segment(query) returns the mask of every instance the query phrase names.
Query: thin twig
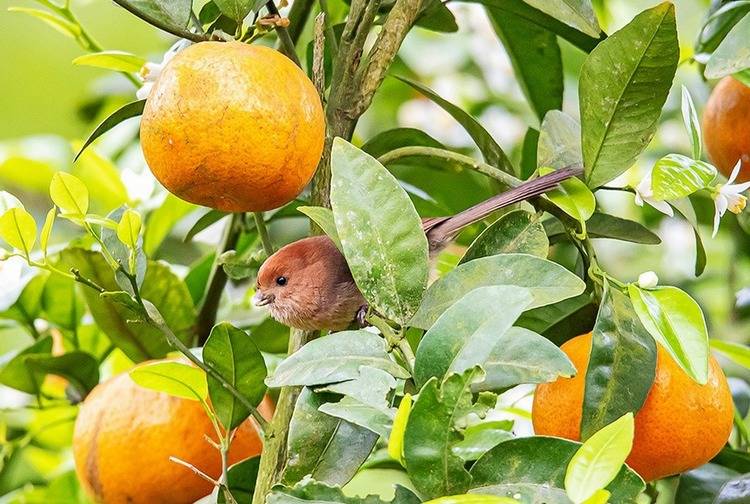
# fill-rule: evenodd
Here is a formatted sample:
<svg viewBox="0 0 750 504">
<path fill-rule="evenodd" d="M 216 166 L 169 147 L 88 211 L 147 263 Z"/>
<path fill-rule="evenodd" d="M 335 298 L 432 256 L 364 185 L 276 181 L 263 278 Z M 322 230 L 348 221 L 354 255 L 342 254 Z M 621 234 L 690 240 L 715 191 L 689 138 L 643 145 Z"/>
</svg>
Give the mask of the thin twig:
<svg viewBox="0 0 750 504">
<path fill-rule="evenodd" d="M 192 471 L 193 473 L 217 487 L 221 486 L 221 483 L 214 479 L 210 476 L 203 472 L 199 469 L 191 464 L 178 458 L 174 456 L 170 456 L 169 459 L 170 461 L 178 464 Z"/>
<path fill-rule="evenodd" d="M 255 222 L 264 250 L 269 258 L 274 252 L 274 248 L 270 238 L 262 212 L 254 212 L 253 214 Z"/>
<path fill-rule="evenodd" d="M 280 51 L 288 57 L 299 67 L 301 67 L 301 63 L 296 53 L 295 45 L 286 27 L 276 25 L 275 29 L 279 40 L 280 47 Z M 273 0 L 266 3 L 266 7 L 269 13 L 273 16 L 281 16 Z"/>
</svg>

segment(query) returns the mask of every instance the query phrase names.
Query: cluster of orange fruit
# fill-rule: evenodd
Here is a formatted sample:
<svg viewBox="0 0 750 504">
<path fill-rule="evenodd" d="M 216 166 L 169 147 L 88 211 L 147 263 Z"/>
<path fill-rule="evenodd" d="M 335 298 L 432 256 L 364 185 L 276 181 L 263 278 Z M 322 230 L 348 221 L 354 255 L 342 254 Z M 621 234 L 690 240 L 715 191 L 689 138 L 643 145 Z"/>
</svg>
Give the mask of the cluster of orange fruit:
<svg viewBox="0 0 750 504">
<path fill-rule="evenodd" d="M 288 59 L 272 49 L 241 43 L 204 42 L 189 47 L 177 54 L 163 70 L 147 100 L 141 124 L 141 143 L 145 157 L 156 178 L 170 191 L 184 200 L 225 211 L 265 211 L 281 206 L 296 198 L 311 178 L 320 159 L 324 143 L 325 121 L 319 95 L 307 76 Z M 125 373 L 99 385 L 83 403 L 75 428 L 74 449 L 77 471 L 87 491 L 99 502 L 164 503 L 192 502 L 211 491 L 211 484 L 168 460 L 172 456 L 185 460 L 214 478 L 220 473 L 219 454 L 203 437 L 212 437 L 212 427 L 199 403 L 140 388 Z M 628 463 L 648 481 L 703 465 L 721 449 L 731 432 L 733 415 L 732 400 L 724 374 L 712 357 L 708 384 L 701 386 L 691 380 L 663 349 L 659 347 L 656 380 L 642 409 L 636 415 L 635 442 Z M 750 137 L 743 126 L 750 118 L 750 89 L 729 77 L 717 85 L 704 114 L 705 142 L 710 158 L 725 175 L 740 157 L 743 161 L 743 178 L 747 179 L 750 162 Z M 534 401 L 533 422 L 537 434 L 579 439 L 583 392 L 591 335 L 583 335 L 561 346 L 581 372 L 575 377 L 538 386 Z M 239 428 L 232 445 L 230 462 L 260 454 L 262 442 L 250 419 Z M 270 417 L 273 406 L 266 400 L 261 409 Z"/>
</svg>

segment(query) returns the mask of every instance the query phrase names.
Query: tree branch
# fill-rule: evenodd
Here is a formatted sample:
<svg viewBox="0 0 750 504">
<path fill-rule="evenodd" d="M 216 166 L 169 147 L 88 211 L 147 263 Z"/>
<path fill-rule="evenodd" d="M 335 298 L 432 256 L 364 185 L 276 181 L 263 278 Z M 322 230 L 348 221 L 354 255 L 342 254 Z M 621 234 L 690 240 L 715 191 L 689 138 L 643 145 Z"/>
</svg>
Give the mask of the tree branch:
<svg viewBox="0 0 750 504">
<path fill-rule="evenodd" d="M 199 42 L 209 40 L 209 36 L 192 32 L 186 29 L 181 29 L 162 22 L 162 21 L 143 12 L 133 6 L 128 2 L 124 0 L 114 0 L 114 2 L 137 17 L 162 30 L 173 35 L 195 42 Z"/>
</svg>

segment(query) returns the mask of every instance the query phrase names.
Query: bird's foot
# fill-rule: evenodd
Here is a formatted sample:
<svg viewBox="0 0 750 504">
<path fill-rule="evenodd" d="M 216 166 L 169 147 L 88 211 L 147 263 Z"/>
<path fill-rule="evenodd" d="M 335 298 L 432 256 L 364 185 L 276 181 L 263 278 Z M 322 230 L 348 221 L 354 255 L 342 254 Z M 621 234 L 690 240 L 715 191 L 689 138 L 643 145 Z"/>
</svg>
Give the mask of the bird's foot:
<svg viewBox="0 0 750 504">
<path fill-rule="evenodd" d="M 366 327 L 370 325 L 366 318 L 369 310 L 369 304 L 364 304 L 360 306 L 356 313 L 355 320 L 356 324 L 361 328 Z"/>
</svg>

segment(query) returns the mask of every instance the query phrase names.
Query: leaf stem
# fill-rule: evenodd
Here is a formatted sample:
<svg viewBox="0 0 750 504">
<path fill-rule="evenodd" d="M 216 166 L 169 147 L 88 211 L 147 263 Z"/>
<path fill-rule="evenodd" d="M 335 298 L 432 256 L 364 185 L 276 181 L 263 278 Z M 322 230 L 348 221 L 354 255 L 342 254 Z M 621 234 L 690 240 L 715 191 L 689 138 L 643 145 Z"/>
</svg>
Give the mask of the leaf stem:
<svg viewBox="0 0 750 504">
<path fill-rule="evenodd" d="M 301 67 L 301 63 L 296 53 L 295 45 L 286 27 L 280 26 L 275 27 L 279 41 L 281 52 L 291 59 L 298 67 Z M 266 3 L 266 8 L 271 15 L 280 16 L 278 9 L 274 1 L 272 0 Z"/>
<path fill-rule="evenodd" d="M 274 252 L 274 248 L 270 238 L 262 212 L 253 212 L 255 222 L 264 250 L 269 258 Z"/>
<path fill-rule="evenodd" d="M 204 34 L 195 33 L 188 30 L 172 26 L 136 8 L 127 0 L 114 0 L 114 2 L 137 17 L 162 30 L 173 35 L 195 42 L 200 42 L 209 40 L 208 36 Z"/>
</svg>

